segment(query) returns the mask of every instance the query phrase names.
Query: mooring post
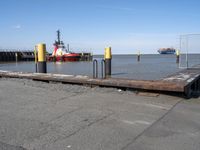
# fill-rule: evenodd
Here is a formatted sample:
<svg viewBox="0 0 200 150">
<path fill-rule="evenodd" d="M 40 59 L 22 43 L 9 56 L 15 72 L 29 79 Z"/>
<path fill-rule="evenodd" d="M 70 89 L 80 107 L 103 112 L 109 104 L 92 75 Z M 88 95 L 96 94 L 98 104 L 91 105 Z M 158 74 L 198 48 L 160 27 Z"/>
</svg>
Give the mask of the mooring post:
<svg viewBox="0 0 200 150">
<path fill-rule="evenodd" d="M 46 73 L 47 72 L 46 61 L 46 45 L 42 43 L 37 45 L 38 53 L 38 72 L 41 73 Z"/>
<path fill-rule="evenodd" d="M 176 63 L 179 63 L 180 56 L 180 52 L 177 48 L 176 53 Z"/>
<path fill-rule="evenodd" d="M 138 63 L 140 60 L 140 54 L 141 56 L 140 51 L 138 51 L 137 58 Z"/>
<path fill-rule="evenodd" d="M 15 52 L 15 59 L 17 63 L 18 61 L 18 54 L 19 53 Z"/>
<path fill-rule="evenodd" d="M 38 72 L 37 69 L 38 71 L 37 66 L 37 60 L 38 62 L 37 53 L 37 46 L 35 46 L 34 51 L 35 63 L 35 69 L 36 73 Z"/>
<path fill-rule="evenodd" d="M 112 76 L 111 75 L 111 64 L 112 56 L 111 51 L 111 47 L 107 47 L 106 49 L 105 47 L 105 52 L 104 56 L 105 62 L 105 73 L 106 77 Z"/>
</svg>

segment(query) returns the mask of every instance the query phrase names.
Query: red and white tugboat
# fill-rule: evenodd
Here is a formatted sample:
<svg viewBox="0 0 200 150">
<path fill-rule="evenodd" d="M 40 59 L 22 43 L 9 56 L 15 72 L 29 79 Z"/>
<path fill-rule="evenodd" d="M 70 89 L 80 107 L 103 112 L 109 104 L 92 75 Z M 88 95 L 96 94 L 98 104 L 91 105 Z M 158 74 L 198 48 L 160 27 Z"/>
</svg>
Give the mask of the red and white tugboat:
<svg viewBox="0 0 200 150">
<path fill-rule="evenodd" d="M 55 41 L 54 45 L 53 43 L 54 47 L 54 50 L 51 56 L 49 56 L 48 60 L 51 61 L 79 61 L 80 59 L 80 54 L 78 53 L 76 53 L 69 51 L 69 45 L 67 50 L 63 42 L 63 41 L 60 40 L 60 32 L 58 29 L 57 34 L 57 41 Z"/>
</svg>

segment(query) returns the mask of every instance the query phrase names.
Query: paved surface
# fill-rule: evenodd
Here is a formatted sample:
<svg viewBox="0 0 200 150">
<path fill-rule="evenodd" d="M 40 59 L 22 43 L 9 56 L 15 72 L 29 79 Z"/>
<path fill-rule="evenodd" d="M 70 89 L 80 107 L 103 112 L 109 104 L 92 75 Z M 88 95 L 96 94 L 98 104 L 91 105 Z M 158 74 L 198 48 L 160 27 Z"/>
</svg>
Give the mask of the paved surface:
<svg viewBox="0 0 200 150">
<path fill-rule="evenodd" d="M 133 91 L 122 91 L 117 89 L 107 88 L 95 88 L 73 85 L 49 83 L 45 83 L 28 80 L 12 79 L 0 79 L 0 150 L 66 150 L 157 150 L 199 150 L 200 144 L 200 98 L 192 99 L 187 101 L 177 97 L 163 95 L 155 96 L 156 95 L 140 96 L 136 95 Z"/>
</svg>

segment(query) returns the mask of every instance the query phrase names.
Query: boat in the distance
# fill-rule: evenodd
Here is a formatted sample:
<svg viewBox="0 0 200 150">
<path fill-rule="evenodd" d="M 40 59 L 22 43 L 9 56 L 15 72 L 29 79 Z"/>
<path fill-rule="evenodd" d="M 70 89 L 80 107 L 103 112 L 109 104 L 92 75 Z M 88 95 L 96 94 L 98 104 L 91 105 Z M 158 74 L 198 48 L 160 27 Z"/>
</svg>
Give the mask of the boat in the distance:
<svg viewBox="0 0 200 150">
<path fill-rule="evenodd" d="M 69 49 L 69 44 L 67 50 L 63 42 L 63 41 L 60 40 L 60 32 L 58 29 L 57 34 L 57 39 L 53 45 L 54 45 L 54 49 L 52 55 L 48 57 L 48 60 L 51 61 L 79 61 L 81 56 L 80 55 L 79 53 L 71 52 Z"/>
<path fill-rule="evenodd" d="M 171 48 L 160 48 L 158 51 L 158 53 L 163 54 L 175 54 L 176 50 L 177 49 Z"/>
</svg>

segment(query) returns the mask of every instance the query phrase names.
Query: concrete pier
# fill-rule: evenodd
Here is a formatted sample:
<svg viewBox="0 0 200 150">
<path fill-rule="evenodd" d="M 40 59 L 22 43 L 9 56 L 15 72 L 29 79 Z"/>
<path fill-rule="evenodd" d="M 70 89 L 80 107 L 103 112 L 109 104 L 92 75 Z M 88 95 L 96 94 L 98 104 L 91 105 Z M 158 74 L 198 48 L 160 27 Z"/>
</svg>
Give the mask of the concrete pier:
<svg viewBox="0 0 200 150">
<path fill-rule="evenodd" d="M 4 71 L 0 71 L 0 77 L 18 78 L 22 78 L 36 80 L 48 82 L 55 82 L 66 83 L 82 85 L 95 86 L 112 87 L 126 89 L 148 90 L 149 91 L 164 92 L 179 94 L 188 98 L 192 97 L 197 95 L 198 97 L 200 94 L 200 65 L 199 65 L 195 67 L 197 68 L 186 69 L 174 74 L 164 78 L 160 80 L 137 80 L 118 78 L 112 78 L 102 79 L 94 78 L 90 78 L 86 76 L 80 76 L 56 74 L 46 73 L 48 74 L 36 73 L 30 73 L 16 72 Z"/>
<path fill-rule="evenodd" d="M 87 52 L 82 52 L 84 53 L 79 53 L 80 57 L 80 61 L 92 61 L 93 57 L 91 53 Z"/>
</svg>

